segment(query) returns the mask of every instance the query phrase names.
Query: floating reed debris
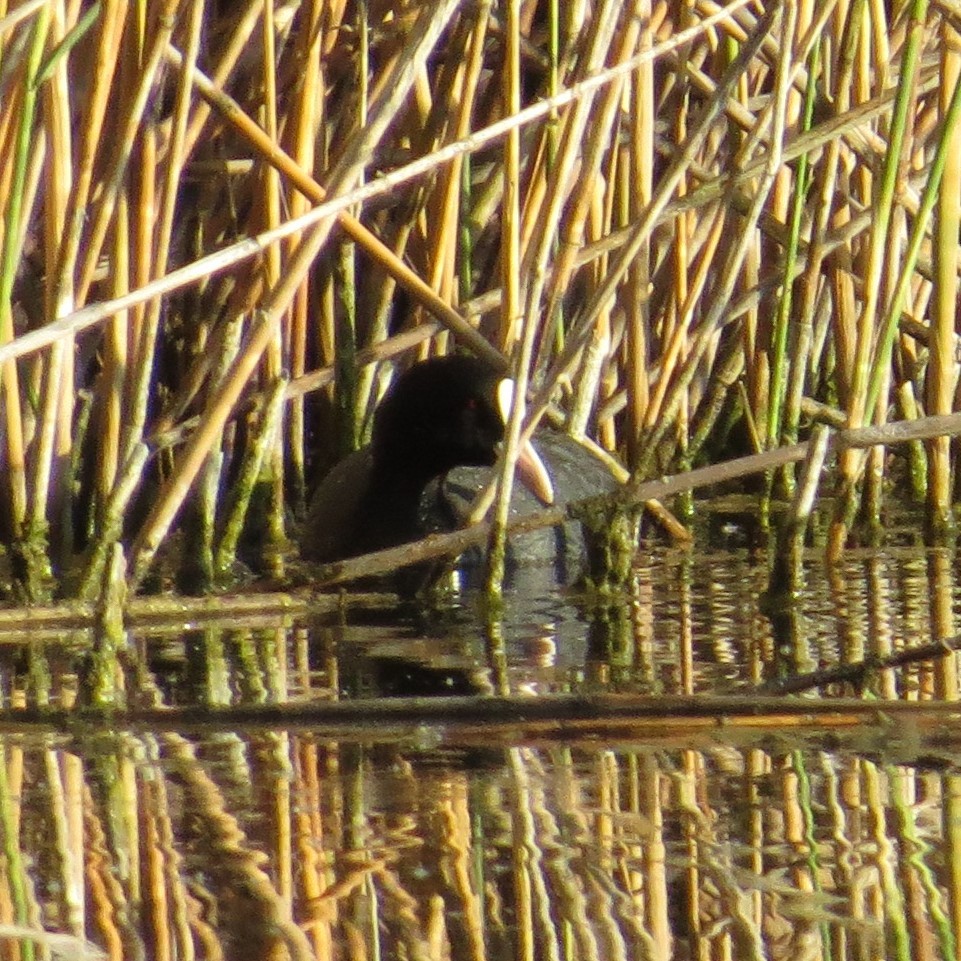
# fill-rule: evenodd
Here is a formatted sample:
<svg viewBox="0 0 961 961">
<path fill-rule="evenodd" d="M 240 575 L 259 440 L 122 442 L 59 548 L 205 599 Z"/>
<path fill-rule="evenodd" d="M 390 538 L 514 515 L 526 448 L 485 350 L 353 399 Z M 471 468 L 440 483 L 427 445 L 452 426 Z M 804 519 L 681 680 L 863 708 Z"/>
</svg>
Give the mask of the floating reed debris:
<svg viewBox="0 0 961 961">
<path fill-rule="evenodd" d="M 252 568 L 280 576 L 287 531 L 316 479 L 344 448 L 362 440 L 390 368 L 364 366 L 398 356 L 470 349 L 529 385 L 528 425 L 547 410 L 623 457 L 638 481 L 795 443 L 808 428 L 803 411 L 822 408 L 850 429 L 952 411 L 957 390 L 958 198 L 961 192 L 958 26 L 953 8 L 920 0 L 898 6 L 854 2 L 614 0 L 568 7 L 544 2 L 414 3 L 252 0 L 234 4 L 181 0 L 142 5 L 55 1 L 0 5 L 0 515 L 5 593 L 24 599 L 100 596 L 107 562 L 132 588 L 155 575 L 158 553 L 189 560 L 179 582 L 205 592 L 241 557 Z M 950 441 L 942 436 L 911 447 L 897 481 L 927 512 L 933 531 L 951 530 L 954 485 Z M 845 449 L 832 545 L 842 550 L 859 506 L 876 522 L 894 453 Z M 779 476 L 788 490 L 795 481 L 786 461 Z"/>
</svg>

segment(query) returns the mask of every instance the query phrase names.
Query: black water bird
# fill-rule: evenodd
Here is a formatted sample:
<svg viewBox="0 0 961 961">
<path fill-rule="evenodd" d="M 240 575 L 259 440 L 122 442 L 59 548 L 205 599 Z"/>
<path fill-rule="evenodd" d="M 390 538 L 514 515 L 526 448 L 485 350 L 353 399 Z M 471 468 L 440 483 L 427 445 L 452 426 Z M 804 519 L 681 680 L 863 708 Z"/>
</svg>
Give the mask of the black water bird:
<svg viewBox="0 0 961 961">
<path fill-rule="evenodd" d="M 416 363 L 396 379 L 375 412 L 371 444 L 339 462 L 316 489 L 301 537 L 301 553 L 306 559 L 327 563 L 410 542 L 437 531 L 448 531 L 464 526 L 476 495 L 488 485 L 503 436 L 514 386 L 481 361 L 461 354 Z M 554 501 L 565 504 L 614 490 L 619 484 L 602 460 L 568 435 L 543 427 L 520 452 L 510 506 L 511 519 L 527 515 Z M 585 541 L 580 523 L 568 522 L 509 537 L 506 555 L 506 585 L 532 597 L 542 596 L 561 585 L 571 584 L 585 571 Z M 404 578 L 393 578 L 400 593 L 414 593 L 440 571 L 437 565 L 429 563 L 408 570 Z M 473 547 L 457 563 L 463 588 L 480 585 L 483 552 Z"/>
<path fill-rule="evenodd" d="M 313 496 L 301 538 L 301 556 L 321 562 L 336 561 L 416 540 L 429 532 L 454 526 L 451 518 L 433 516 L 436 491 L 427 494 L 429 486 L 457 466 L 492 467 L 505 429 L 505 412 L 512 386 L 482 361 L 460 354 L 415 363 L 395 381 L 375 412 L 370 445 L 346 457 L 324 478 Z M 518 475 L 542 504 L 551 502 L 553 496 L 544 467 L 528 444 L 518 459 Z"/>
</svg>

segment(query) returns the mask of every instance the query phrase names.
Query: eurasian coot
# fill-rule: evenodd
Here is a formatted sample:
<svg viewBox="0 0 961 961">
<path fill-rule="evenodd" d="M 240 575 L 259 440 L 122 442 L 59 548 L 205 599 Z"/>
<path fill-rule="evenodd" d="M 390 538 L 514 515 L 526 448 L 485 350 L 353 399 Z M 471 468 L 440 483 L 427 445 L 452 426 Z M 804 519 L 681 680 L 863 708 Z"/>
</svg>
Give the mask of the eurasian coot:
<svg viewBox="0 0 961 961">
<path fill-rule="evenodd" d="M 459 354 L 415 363 L 396 380 L 375 412 L 371 445 L 348 456 L 333 468 L 315 492 L 301 538 L 302 557 L 322 562 L 336 561 L 411 541 L 451 523 L 424 515 L 423 500 L 429 484 L 458 465 L 493 466 L 504 431 L 502 378 L 480 360 Z M 530 447 L 520 455 L 517 474 L 544 502 L 550 499 L 549 479 Z"/>
</svg>

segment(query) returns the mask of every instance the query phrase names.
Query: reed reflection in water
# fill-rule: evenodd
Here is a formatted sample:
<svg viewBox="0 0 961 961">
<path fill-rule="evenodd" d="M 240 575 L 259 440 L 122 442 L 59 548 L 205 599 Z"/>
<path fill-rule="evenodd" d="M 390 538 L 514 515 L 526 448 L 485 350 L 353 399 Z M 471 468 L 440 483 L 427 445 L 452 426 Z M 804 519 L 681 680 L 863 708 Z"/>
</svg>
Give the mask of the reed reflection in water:
<svg viewBox="0 0 961 961">
<path fill-rule="evenodd" d="M 123 735 L 65 749 L 5 737 L 4 831 L 16 831 L 20 844 L 7 847 L 5 918 L 87 938 L 116 957 L 345 958 L 820 958 L 955 957 L 957 776 L 877 763 L 845 750 L 818 751 L 810 738 L 776 736 L 778 750 L 728 744 L 686 749 L 656 743 L 424 750 L 372 743 L 338 743 L 278 733 L 248 736 Z M 15 958 L 14 942 L 5 942 L 2 955 Z"/>
<path fill-rule="evenodd" d="M 661 553 L 639 568 L 631 603 L 593 610 L 568 595 L 508 609 L 500 626 L 508 687 L 539 704 L 560 693 L 665 697 L 659 723 L 536 727 L 431 722 L 389 729 L 362 722 L 337 730 L 261 719 L 230 727 L 196 722 L 149 730 L 132 722 L 77 724 L 58 734 L 39 734 L 36 720 L 14 714 L 43 700 L 68 705 L 78 684 L 74 670 L 89 638 L 80 632 L 5 638 L 0 674 L 9 723 L 0 736 L 0 829 L 5 847 L 0 880 L 0 959 L 44 954 L 50 945 L 32 939 L 44 931 L 73 938 L 58 956 L 81 958 L 84 941 L 116 958 L 418 958 L 422 959 L 955 958 L 961 920 L 961 859 L 955 852 L 961 815 L 957 718 L 942 710 L 955 656 L 869 676 L 863 686 L 874 694 L 930 704 L 929 713 L 872 715 L 859 727 L 839 727 L 785 714 L 760 727 L 691 725 L 667 710 L 669 696 L 747 692 L 770 676 L 945 637 L 958 608 L 954 566 L 945 554 L 907 548 L 859 554 L 829 575 L 813 557 L 804 589 L 772 618 L 759 599 L 767 571 L 762 555 Z M 340 623 L 270 621 L 193 630 L 157 625 L 134 636 L 127 678 L 131 702 L 215 707 L 335 704 L 400 692 L 475 695 L 481 707 L 493 686 L 488 637 L 467 601 L 440 621 L 392 622 L 384 614 Z M 821 699 L 852 693 L 839 685 L 819 691 Z"/>
</svg>

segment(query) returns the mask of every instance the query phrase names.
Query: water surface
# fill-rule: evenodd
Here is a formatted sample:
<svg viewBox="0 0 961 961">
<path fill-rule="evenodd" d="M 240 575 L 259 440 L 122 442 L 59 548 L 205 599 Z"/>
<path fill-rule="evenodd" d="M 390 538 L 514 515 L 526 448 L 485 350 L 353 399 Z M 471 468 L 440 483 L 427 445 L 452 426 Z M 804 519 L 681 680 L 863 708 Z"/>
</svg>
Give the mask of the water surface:
<svg viewBox="0 0 961 961">
<path fill-rule="evenodd" d="M 10 714 L 0 737 L 0 818 L 5 854 L 0 885 L 0 956 L 155 958 L 420 958 L 425 959 L 954 958 L 961 914 L 961 859 L 954 854 L 961 812 L 957 719 L 939 700 L 952 679 L 954 656 L 908 664 L 784 699 L 790 709 L 756 718 L 694 718 L 672 698 L 750 695 L 766 680 L 901 650 L 952 634 L 958 599 L 953 556 L 908 545 L 850 555 L 842 567 L 828 571 L 812 553 L 803 590 L 772 609 L 762 601 L 768 568 L 763 552 L 719 548 L 700 554 L 660 549 L 641 556 L 630 596 L 601 606 L 574 592 L 516 599 L 495 619 L 470 597 L 431 617 L 372 610 L 343 617 L 287 617 L 257 627 L 160 625 L 133 637 L 125 678 L 132 704 L 180 707 L 247 706 L 242 724 L 199 723 L 196 714 L 165 725 L 91 722 L 57 730 Z M 4 643 L 1 675 L 6 707 L 71 701 L 77 686 L 76 664 L 92 639 L 79 632 Z M 417 705 L 476 703 L 497 691 L 559 710 L 545 722 L 468 719 Z M 826 718 L 797 712 L 797 703 L 853 696 L 911 701 L 902 710 Z M 660 717 L 603 717 L 610 696 L 663 698 Z M 338 726 L 303 709 L 370 704 L 372 714 Z M 375 705 L 404 704 L 402 720 L 382 724 Z M 66 935 L 51 956 L 38 931 Z M 257 714 L 275 704 L 302 711 L 289 717 Z M 581 695 L 576 719 L 562 706 L 569 695 Z"/>
</svg>

